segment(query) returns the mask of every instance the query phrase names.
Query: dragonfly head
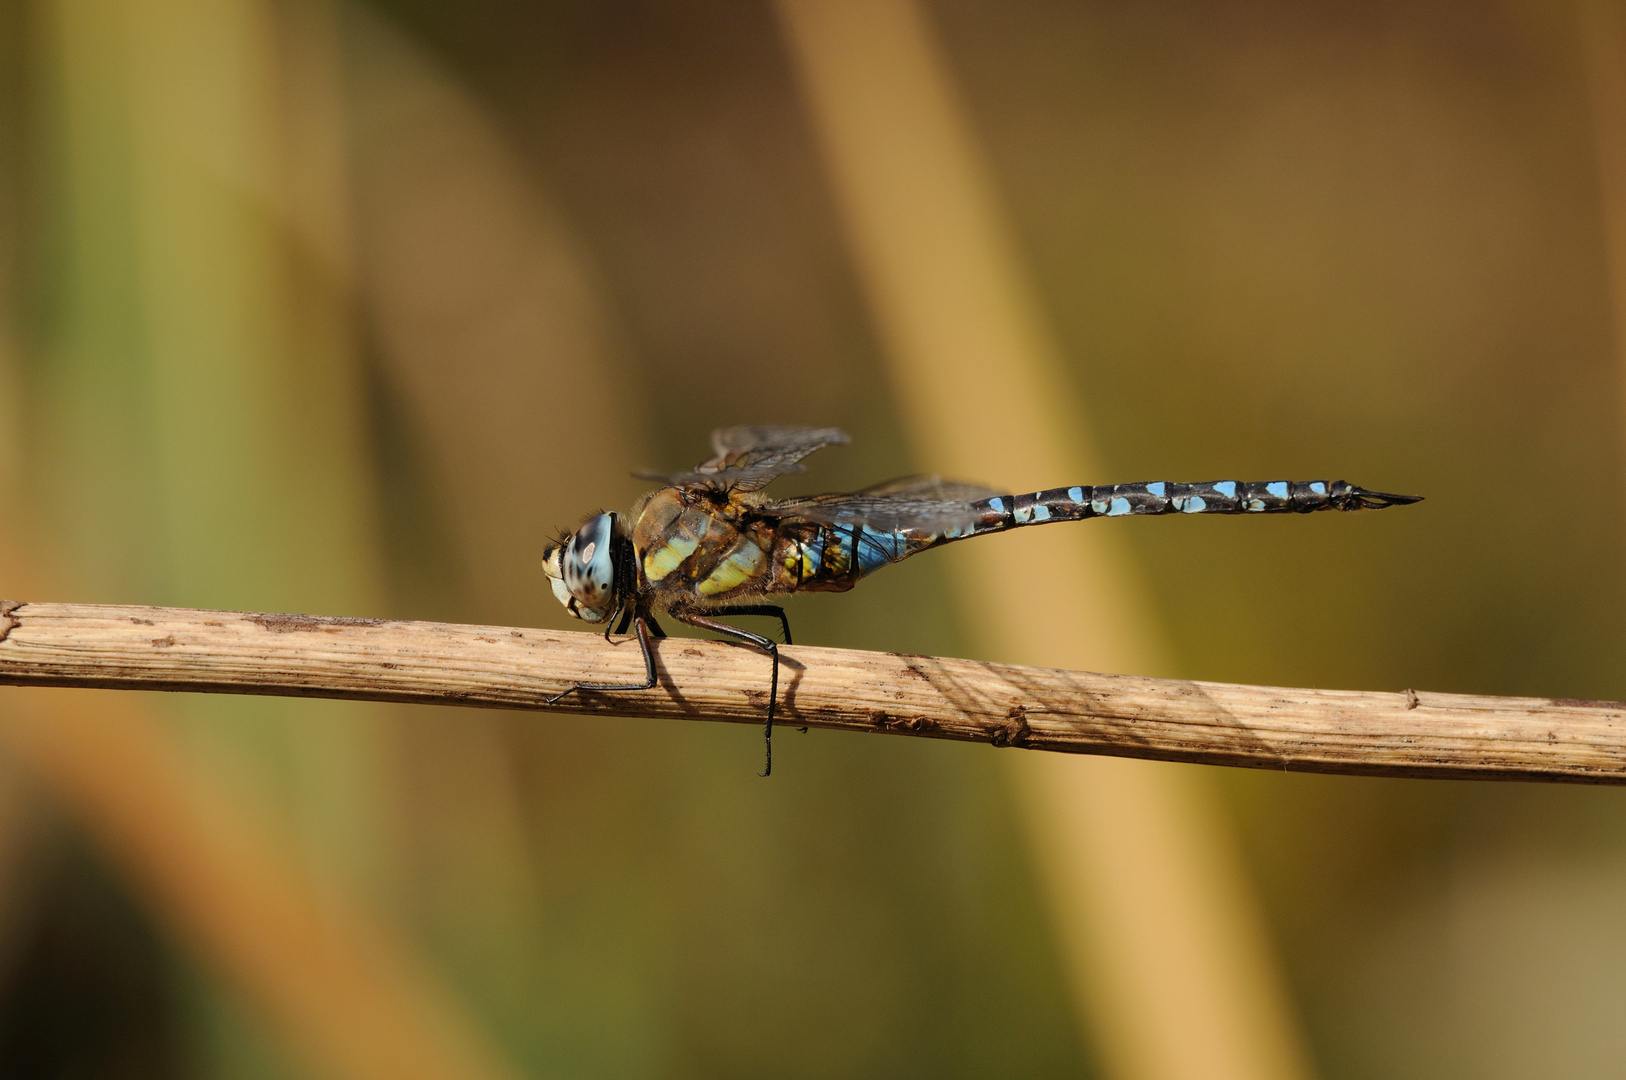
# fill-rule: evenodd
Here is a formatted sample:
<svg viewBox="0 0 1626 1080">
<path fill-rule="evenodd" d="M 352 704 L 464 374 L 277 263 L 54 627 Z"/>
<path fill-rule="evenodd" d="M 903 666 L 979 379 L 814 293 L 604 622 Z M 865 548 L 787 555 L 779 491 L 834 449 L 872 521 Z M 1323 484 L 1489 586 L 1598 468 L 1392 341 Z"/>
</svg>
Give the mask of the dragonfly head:
<svg viewBox="0 0 1626 1080">
<path fill-rule="evenodd" d="M 606 512 L 593 515 L 574 532 L 549 548 L 544 555 L 544 569 L 549 578 L 555 596 L 573 616 L 588 622 L 604 622 L 620 608 L 616 553 L 627 541 L 616 534 L 616 514 Z"/>
</svg>

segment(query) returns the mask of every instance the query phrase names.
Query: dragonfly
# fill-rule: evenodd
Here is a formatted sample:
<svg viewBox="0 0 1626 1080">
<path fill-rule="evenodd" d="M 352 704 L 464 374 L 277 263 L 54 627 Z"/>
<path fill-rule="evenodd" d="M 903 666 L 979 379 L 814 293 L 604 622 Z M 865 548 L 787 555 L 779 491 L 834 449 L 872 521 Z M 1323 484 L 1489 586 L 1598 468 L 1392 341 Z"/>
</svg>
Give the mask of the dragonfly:
<svg viewBox="0 0 1626 1080">
<path fill-rule="evenodd" d="M 976 536 L 1056 522 L 1151 515 L 1282 513 L 1371 510 L 1419 502 L 1422 497 L 1374 492 L 1341 480 L 1077 485 L 1014 495 L 931 476 L 904 477 L 859 491 L 774 499 L 761 490 L 780 476 L 805 471 L 801 461 L 821 448 L 850 442 L 841 429 L 761 425 L 725 428 L 712 432 L 713 456 L 681 475 L 636 474 L 662 484 L 641 498 L 628 514 L 597 512 L 546 547 L 543 566 L 555 596 L 572 617 L 605 625 L 605 637 L 634 630 L 641 649 L 646 678 L 638 683 L 579 683 L 548 699 L 551 704 L 574 692 L 627 692 L 653 689 L 657 682 L 653 639 L 666 637 L 655 614 L 756 647 L 772 660 L 764 730 L 765 776 L 770 775 L 780 657 L 775 640 L 721 620 L 755 615 L 779 620 L 784 645 L 791 644 L 790 620 L 774 599 L 797 593 L 847 591 L 870 573 L 929 549 Z"/>
</svg>

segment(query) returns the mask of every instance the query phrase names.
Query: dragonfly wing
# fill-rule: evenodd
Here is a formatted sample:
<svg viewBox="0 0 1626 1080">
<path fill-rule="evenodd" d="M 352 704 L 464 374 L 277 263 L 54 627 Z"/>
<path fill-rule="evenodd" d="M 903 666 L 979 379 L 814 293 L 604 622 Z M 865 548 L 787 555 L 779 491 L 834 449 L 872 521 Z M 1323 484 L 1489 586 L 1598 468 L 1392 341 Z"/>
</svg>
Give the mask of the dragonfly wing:
<svg viewBox="0 0 1626 1080">
<path fill-rule="evenodd" d="M 712 443 L 715 457 L 701 466 L 730 467 L 768 459 L 796 461 L 827 445 L 847 444 L 850 436 L 838 428 L 807 428 L 783 425 L 750 425 L 713 430 Z"/>
<path fill-rule="evenodd" d="M 800 460 L 824 446 L 848 443 L 850 437 L 837 428 L 804 428 L 776 425 L 759 425 L 718 429 L 712 433 L 714 456 L 687 473 L 671 475 L 641 473 L 636 475 L 676 484 L 698 484 L 722 490 L 755 491 L 778 476 L 803 471 Z"/>
<path fill-rule="evenodd" d="M 825 446 L 849 443 L 849 436 L 838 428 L 804 428 L 776 425 L 759 425 L 718 429 L 712 433 L 712 442 L 715 456 L 696 467 L 697 473 L 730 477 L 729 486 L 737 490 L 756 490 L 778 475 L 801 471 L 800 460 Z"/>
<path fill-rule="evenodd" d="M 868 496 L 895 496 L 947 502 L 974 502 L 1000 494 L 997 490 L 980 485 L 955 481 L 947 481 L 936 475 L 917 475 L 890 480 L 865 489 L 857 494 Z"/>
<path fill-rule="evenodd" d="M 889 533 L 914 533 L 928 536 L 974 524 L 980 516 L 973 504 L 992 493 L 975 485 L 951 483 L 932 478 L 913 478 L 857 493 L 840 493 L 789 499 L 774 503 L 768 509 L 779 514 L 798 517 L 826 525 L 845 527 L 861 526 L 873 531 Z"/>
<path fill-rule="evenodd" d="M 725 491 L 756 491 L 781 475 L 805 471 L 798 461 L 825 446 L 850 442 L 846 433 L 836 428 L 806 428 L 778 425 L 757 425 L 717 429 L 712 434 L 714 456 L 687 473 L 669 474 L 642 471 L 633 473 L 637 477 L 677 485 L 699 485 Z"/>
</svg>

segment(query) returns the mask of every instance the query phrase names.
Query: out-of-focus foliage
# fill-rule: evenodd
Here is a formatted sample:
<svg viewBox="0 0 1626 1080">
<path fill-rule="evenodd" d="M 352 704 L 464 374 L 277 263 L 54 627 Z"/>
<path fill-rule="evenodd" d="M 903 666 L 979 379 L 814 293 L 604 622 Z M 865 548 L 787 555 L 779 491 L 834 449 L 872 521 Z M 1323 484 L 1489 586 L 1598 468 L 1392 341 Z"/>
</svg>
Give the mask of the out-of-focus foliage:
<svg viewBox="0 0 1626 1080">
<path fill-rule="evenodd" d="M 636 497 L 631 468 L 692 465 L 712 425 L 768 420 L 843 425 L 856 437 L 796 484 L 836 490 L 934 466 L 910 458 L 771 8 L 745 5 L 362 2 L 0 0 L 0 451 L 72 598 L 564 626 L 536 565 L 548 531 Z M 1098 522 L 1127 531 L 1186 675 L 1232 681 L 1626 699 L 1622 408 L 1579 19 L 1560 7 L 980 4 L 946 0 L 931 7 L 1112 475 L 1067 481 L 1333 476 L 1429 496 L 1417 509 L 1369 517 Z M 784 732 L 773 781 L 756 780 L 757 733 L 740 729 L 281 701 L 165 700 L 190 751 L 293 837 L 314 873 L 362 896 L 426 954 L 525 1075 L 1075 1075 L 1087 1067 L 1016 819 L 989 749 Z M 1626 805 L 1618 791 L 1229 774 L 1223 778 L 1320 1069 L 1326 1077 L 1605 1075 L 1626 1049 Z M 24 772 L 0 767 L 0 1052 L 98 1074 L 301 1075 L 304 1067 L 178 929 L 141 905 Z M 928 652 L 962 652 L 940 569 L 922 558 L 842 595 L 792 603 L 798 642 Z M 1011 565 L 1020 597 L 1042 594 L 1044 567 Z"/>
</svg>

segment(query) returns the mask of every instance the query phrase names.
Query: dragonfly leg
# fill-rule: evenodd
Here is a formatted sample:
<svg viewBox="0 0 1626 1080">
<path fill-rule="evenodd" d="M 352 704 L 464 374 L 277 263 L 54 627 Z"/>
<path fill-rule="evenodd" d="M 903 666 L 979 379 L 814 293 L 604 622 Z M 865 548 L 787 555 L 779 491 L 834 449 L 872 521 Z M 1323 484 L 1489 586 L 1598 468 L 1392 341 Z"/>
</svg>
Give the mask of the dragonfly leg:
<svg viewBox="0 0 1626 1080">
<path fill-rule="evenodd" d="M 651 642 L 651 632 L 645 616 L 640 614 L 633 617 L 633 628 L 636 632 L 645 666 L 645 679 L 642 683 L 616 684 L 579 683 L 545 700 L 547 704 L 554 704 L 574 691 L 624 691 L 647 690 L 653 688 L 657 683 L 655 657 Z"/>
<path fill-rule="evenodd" d="M 615 635 L 622 635 L 627 632 L 629 625 L 638 614 L 635 608 L 628 607 L 623 613 L 620 621 L 613 631 Z M 665 632 L 656 621 L 651 613 L 645 612 L 642 616 L 647 623 L 650 633 L 655 639 L 663 639 L 667 636 Z M 611 635 L 611 631 L 607 628 L 604 637 L 608 641 Z"/>
<path fill-rule="evenodd" d="M 725 616 L 740 615 L 752 615 L 776 618 L 780 621 L 784 639 L 783 644 L 792 645 L 791 633 L 787 616 L 783 608 L 777 605 L 761 604 L 759 605 L 745 605 L 708 609 L 708 614 Z"/>
<path fill-rule="evenodd" d="M 688 625 L 722 634 L 743 641 L 768 653 L 772 661 L 772 669 L 769 700 L 764 729 L 765 751 L 765 770 L 759 775 L 765 777 L 771 775 L 771 743 L 779 670 L 779 659 L 778 646 L 772 639 L 714 620 L 693 612 L 671 611 L 672 616 Z M 743 613 L 741 608 L 724 609 Z"/>
</svg>

